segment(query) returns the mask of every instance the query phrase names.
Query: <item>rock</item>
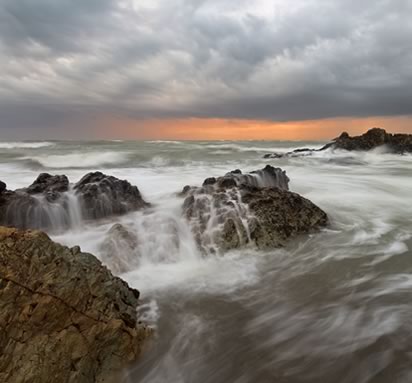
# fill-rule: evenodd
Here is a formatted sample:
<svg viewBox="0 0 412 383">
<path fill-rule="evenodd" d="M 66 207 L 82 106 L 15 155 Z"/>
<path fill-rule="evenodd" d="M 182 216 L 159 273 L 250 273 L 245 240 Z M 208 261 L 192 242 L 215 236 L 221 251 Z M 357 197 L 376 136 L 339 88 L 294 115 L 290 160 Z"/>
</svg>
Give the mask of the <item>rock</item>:
<svg viewBox="0 0 412 383">
<path fill-rule="evenodd" d="M 347 132 L 343 132 L 340 136 L 336 138 L 331 142 L 319 149 L 313 149 L 307 148 L 297 149 L 291 152 L 285 153 L 277 153 L 265 154 L 263 158 L 268 159 L 301 156 L 314 154 L 312 153 L 322 151 L 329 149 L 340 149 L 350 151 L 368 151 L 385 145 L 390 152 L 398 154 L 412 153 L 412 134 L 391 134 L 380 128 L 372 128 L 362 135 L 351 137 Z"/>
<path fill-rule="evenodd" d="M 40 174 L 30 187 L 7 192 L 5 183 L 2 192 L 0 183 L 0 225 L 9 226 L 25 229 L 58 230 L 65 229 L 79 223 L 83 219 L 95 219 L 124 214 L 150 205 L 142 199 L 137 187 L 132 185 L 128 182 L 97 172 L 88 174 L 74 186 L 75 194 L 71 191 L 68 178 L 64 175 L 52 175 L 45 173 Z"/>
<path fill-rule="evenodd" d="M 101 261 L 107 265 L 114 274 L 120 274 L 138 266 L 139 259 L 137 251 L 138 243 L 138 239 L 136 234 L 130 230 L 129 230 L 123 225 L 118 223 L 113 225 L 107 233 L 105 239 L 100 247 Z"/>
<path fill-rule="evenodd" d="M 128 181 L 119 179 L 115 177 L 106 175 L 100 172 L 93 172 L 85 175 L 79 182 L 75 184 L 74 189 L 80 200 L 81 208 L 84 219 L 97 219 L 116 215 L 120 215 L 149 206 L 143 199 L 137 187 L 131 185 Z"/>
<path fill-rule="evenodd" d="M 31 195 L 38 194 L 44 194 L 49 201 L 54 201 L 58 199 L 61 195 L 61 193 L 69 191 L 69 181 L 66 175 L 57 175 L 53 176 L 49 174 L 45 173 L 41 173 L 33 183 L 27 188 L 22 190 Z"/>
<path fill-rule="evenodd" d="M 64 202 L 60 203 L 56 200 L 50 199 L 42 195 L 39 197 L 31 195 L 23 191 L 6 191 L 0 194 L 0 225 L 17 227 L 22 229 L 31 228 L 35 229 L 60 228 L 68 226 L 70 220 L 69 213 Z"/>
<path fill-rule="evenodd" d="M 0 381 L 5 383 L 24 382 L 36 383 L 53 382 L 83 383 L 120 381 L 121 370 L 139 356 L 145 339 L 150 335 L 151 331 L 138 321 L 136 311 L 138 304 L 139 292 L 129 287 L 126 282 L 112 275 L 93 255 L 74 251 L 51 241 L 46 234 L 36 231 L 21 231 L 16 229 L 0 227 L 0 347 Z"/>
<path fill-rule="evenodd" d="M 386 144 L 390 144 L 390 136 L 392 135 L 386 133 L 385 129 L 374 128 L 369 130 L 363 135 L 354 137 L 350 137 L 348 133 L 344 132 L 337 138 L 334 141 L 328 148 L 350 150 L 370 150 L 375 148 Z"/>
<path fill-rule="evenodd" d="M 278 152 L 266 154 L 262 157 L 265 159 L 275 159 L 292 157 L 296 157 L 309 156 L 313 154 L 313 152 L 319 151 L 316 149 L 304 148 L 300 148 L 289 152 L 283 153 L 278 153 Z"/>
<path fill-rule="evenodd" d="M 7 187 L 6 183 L 5 183 L 1 181 L 0 182 L 0 194 L 4 192 L 4 190 L 5 192 Z"/>
<path fill-rule="evenodd" d="M 223 189 L 227 189 L 242 185 L 256 186 L 261 187 L 279 187 L 283 189 L 288 189 L 289 180 L 285 172 L 281 169 L 268 165 L 263 169 L 244 174 L 239 170 L 232 171 L 226 174 L 225 176 L 216 178 L 215 177 L 207 178 L 203 183 L 203 187 L 208 186 L 217 187 Z M 185 194 L 189 189 L 186 186 L 182 193 Z"/>
<path fill-rule="evenodd" d="M 242 202 L 248 205 L 250 211 L 255 218 L 249 228 L 251 241 L 255 243 L 258 248 L 271 248 L 284 246 L 289 238 L 295 237 L 298 235 L 308 233 L 327 225 L 328 221 L 326 213 L 307 199 L 295 193 L 277 188 L 265 188 L 259 189 L 253 188 L 249 188 L 242 193 Z"/>
<path fill-rule="evenodd" d="M 189 222 L 200 250 L 205 254 L 216 253 L 251 245 L 255 246 L 260 249 L 283 247 L 289 239 L 301 234 L 317 230 L 327 224 L 328 220 L 325 212 L 308 200 L 301 196 L 288 190 L 288 178 L 283 170 L 267 166 L 266 168 L 246 174 L 236 173 L 229 173 L 222 177 L 217 178 L 214 184 L 207 182 L 200 188 L 193 187 L 185 190 L 185 198 L 182 209 L 185 216 Z"/>
</svg>

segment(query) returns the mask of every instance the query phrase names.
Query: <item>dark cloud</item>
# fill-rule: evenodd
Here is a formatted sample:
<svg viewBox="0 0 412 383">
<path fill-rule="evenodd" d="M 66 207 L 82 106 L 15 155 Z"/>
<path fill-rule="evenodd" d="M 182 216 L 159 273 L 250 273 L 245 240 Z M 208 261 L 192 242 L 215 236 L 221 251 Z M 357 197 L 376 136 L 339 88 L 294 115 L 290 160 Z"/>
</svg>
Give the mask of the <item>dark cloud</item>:
<svg viewBox="0 0 412 383">
<path fill-rule="evenodd" d="M 0 130 L 14 126 L 59 126 L 62 120 L 75 122 L 83 116 L 110 114 L 135 118 L 162 117 L 214 117 L 292 120 L 353 116 L 396 115 L 412 115 L 412 23 L 412 2 L 408 0 L 366 0 L 362 2 L 351 0 L 259 0 L 255 1 L 205 0 L 3 0 L 0 4 Z"/>
</svg>

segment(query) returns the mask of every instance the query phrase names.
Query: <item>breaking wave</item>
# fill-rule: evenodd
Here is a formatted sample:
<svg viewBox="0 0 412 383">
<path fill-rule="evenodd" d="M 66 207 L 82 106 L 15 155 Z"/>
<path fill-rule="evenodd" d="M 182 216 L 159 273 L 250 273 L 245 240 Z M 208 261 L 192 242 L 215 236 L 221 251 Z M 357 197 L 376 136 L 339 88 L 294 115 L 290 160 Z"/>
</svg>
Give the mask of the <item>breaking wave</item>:
<svg viewBox="0 0 412 383">
<path fill-rule="evenodd" d="M 48 142 L 0 142 L 0 149 L 34 149 L 47 147 L 56 145 L 54 144 L 56 143 Z"/>
<path fill-rule="evenodd" d="M 129 158 L 129 153 L 121 152 L 96 152 L 82 153 L 79 152 L 75 153 L 60 155 L 46 155 L 27 157 L 21 158 L 24 160 L 29 160 L 33 163 L 45 168 L 57 169 L 74 168 L 91 168 L 108 165 L 119 165 L 127 162 Z"/>
</svg>

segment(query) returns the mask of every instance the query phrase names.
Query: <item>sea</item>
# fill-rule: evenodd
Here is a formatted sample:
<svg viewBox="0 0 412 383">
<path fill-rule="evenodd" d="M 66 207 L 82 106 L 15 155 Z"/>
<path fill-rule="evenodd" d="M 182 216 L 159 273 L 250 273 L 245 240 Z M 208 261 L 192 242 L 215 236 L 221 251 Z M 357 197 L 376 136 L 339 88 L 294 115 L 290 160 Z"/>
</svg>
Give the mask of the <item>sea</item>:
<svg viewBox="0 0 412 383">
<path fill-rule="evenodd" d="M 155 329 L 155 334 L 138 362 L 126 372 L 124 383 L 137 383 L 411 383 L 412 377 L 412 155 L 393 155 L 383 149 L 367 152 L 321 151 L 309 156 L 263 159 L 265 153 L 286 152 L 303 147 L 320 148 L 324 142 L 226 141 L 117 141 L 78 141 L 0 142 L 0 179 L 12 190 L 30 185 L 39 173 L 64 174 L 74 183 L 89 171 L 100 171 L 128 181 L 139 188 L 145 200 L 153 204 L 150 209 L 96 222 L 75 221 L 68 229 L 53 229 L 48 233 L 53 240 L 68 246 L 79 245 L 82 250 L 101 258 L 102 245 L 112 224 L 122 223 L 135 232 L 139 243 L 126 272 L 119 276 L 141 292 L 140 319 Z M 331 223 L 322 231 L 290 241 L 285 248 L 259 252 L 251 247 L 222 254 L 201 254 L 197 248 L 191 229 L 182 214 L 182 198 L 179 193 L 185 185 L 201 185 L 205 178 L 222 175 L 237 168 L 245 172 L 263 168 L 268 164 L 284 169 L 290 179 L 290 189 L 311 200 L 328 214 Z M 112 256 L 127 259 L 120 249 Z"/>
</svg>

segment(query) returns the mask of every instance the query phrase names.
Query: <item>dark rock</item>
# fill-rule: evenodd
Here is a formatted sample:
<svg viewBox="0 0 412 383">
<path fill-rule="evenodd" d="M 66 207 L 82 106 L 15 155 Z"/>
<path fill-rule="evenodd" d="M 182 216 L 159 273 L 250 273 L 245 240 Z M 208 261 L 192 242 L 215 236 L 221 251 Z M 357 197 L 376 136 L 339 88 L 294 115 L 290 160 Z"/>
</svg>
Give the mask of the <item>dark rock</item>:
<svg viewBox="0 0 412 383">
<path fill-rule="evenodd" d="M 279 168 L 275 168 L 270 165 L 268 165 L 263 169 L 244 174 L 239 170 L 232 171 L 226 174 L 225 176 L 216 178 L 209 178 L 204 181 L 203 186 L 214 185 L 218 188 L 225 189 L 235 188 L 241 185 L 246 185 L 264 187 L 278 187 L 288 189 L 288 184 L 289 180 L 284 171 Z M 210 180 L 216 180 L 213 182 Z"/>
<path fill-rule="evenodd" d="M 328 220 L 326 213 L 311 202 L 297 194 L 288 191 L 288 178 L 283 170 L 269 165 L 263 169 L 246 174 L 236 173 L 229 173 L 222 177 L 217 178 L 217 182 L 212 185 L 207 185 L 200 188 L 192 187 L 186 195 L 183 205 L 183 212 L 190 224 L 199 247 L 204 254 L 208 254 L 253 245 L 261 249 L 279 247 L 284 245 L 287 240 L 301 234 L 316 230 L 326 225 Z"/>
<path fill-rule="evenodd" d="M 24 382 L 40 383 L 45 382 L 75 382 L 79 383 L 121 381 L 121 371 L 139 356 L 144 341 L 152 332 L 139 321 L 136 312 L 139 294 L 120 279 L 115 277 L 91 254 L 77 252 L 53 242 L 43 233 L 35 231 L 21 231 L 9 228 L 0 228 L 0 350 L 0 381 L 5 383 Z"/>
<path fill-rule="evenodd" d="M 65 229 L 83 219 L 96 219 L 125 213 L 149 206 L 142 198 L 137 187 L 132 185 L 128 182 L 98 172 L 88 174 L 74 186 L 75 194 L 69 192 L 70 187 L 68 178 L 63 175 L 53 176 L 45 173 L 41 174 L 29 187 L 13 191 L 8 191 L 4 189 L 0 194 L 0 225 L 17 227 L 23 229 L 29 228 L 46 230 L 55 229 Z"/>
<path fill-rule="evenodd" d="M 59 228 L 63 228 L 68 226 L 70 222 L 70 218 L 66 199 L 62 198 L 58 202 L 56 196 L 51 197 L 42 195 L 39 197 L 29 194 L 24 191 L 5 191 L 0 196 L 0 225 L 17 227 L 23 229 L 31 228 L 36 229 Z"/>
<path fill-rule="evenodd" d="M 364 134 L 360 136 L 350 137 L 348 133 L 344 132 L 335 140 L 332 146 L 333 149 L 356 150 L 370 150 L 383 145 L 388 144 L 390 145 L 391 135 L 386 133 L 384 129 L 377 128 L 373 128 Z"/>
<path fill-rule="evenodd" d="M 100 172 L 93 172 L 86 175 L 73 187 L 80 200 L 81 208 L 84 219 L 95 219 L 124 214 L 128 212 L 137 210 L 149 206 L 143 199 L 137 187 L 131 185 L 128 181 L 119 179 L 115 177 L 106 175 Z"/>
<path fill-rule="evenodd" d="M 7 187 L 6 183 L 5 183 L 1 181 L 0 182 L 0 194 L 4 192 L 4 190 L 5 192 Z"/>
<path fill-rule="evenodd" d="M 52 175 L 45 173 L 41 173 L 33 183 L 27 188 L 24 190 L 29 194 L 36 194 L 50 192 L 48 191 L 55 192 L 64 192 L 68 191 L 69 187 L 69 181 L 66 175 Z"/>
<path fill-rule="evenodd" d="M 215 184 L 217 180 L 216 179 L 215 177 L 211 177 L 204 180 L 206 181 L 203 182 L 203 186 L 211 185 Z"/>
<path fill-rule="evenodd" d="M 385 145 L 390 152 L 398 154 L 412 153 L 412 134 L 391 134 L 380 128 L 372 128 L 362 135 L 351 137 L 347 132 L 343 132 L 340 136 L 336 138 L 331 142 L 318 149 L 302 148 L 283 154 L 276 153 L 270 154 L 266 154 L 263 158 L 276 158 L 291 157 L 305 155 L 310 155 L 314 152 L 323 151 L 329 149 L 338 149 L 350 151 L 368 151 Z"/>
<path fill-rule="evenodd" d="M 49 174 L 45 173 L 41 173 L 35 181 L 29 187 L 22 190 L 27 193 L 33 195 L 40 194 L 44 194 L 49 201 L 56 201 L 61 195 L 61 193 L 69 191 L 69 181 L 66 175 L 57 175 L 53 176 Z"/>
</svg>

